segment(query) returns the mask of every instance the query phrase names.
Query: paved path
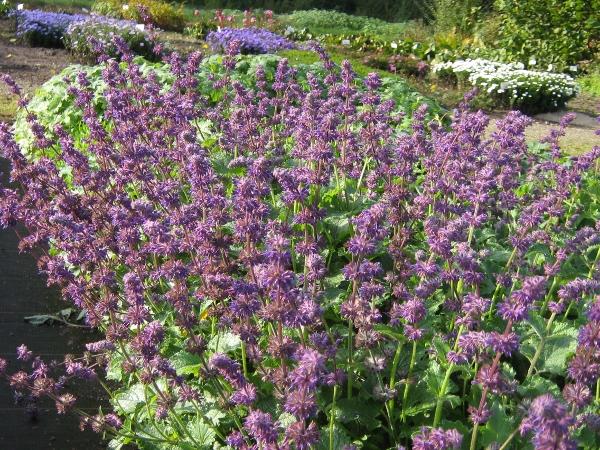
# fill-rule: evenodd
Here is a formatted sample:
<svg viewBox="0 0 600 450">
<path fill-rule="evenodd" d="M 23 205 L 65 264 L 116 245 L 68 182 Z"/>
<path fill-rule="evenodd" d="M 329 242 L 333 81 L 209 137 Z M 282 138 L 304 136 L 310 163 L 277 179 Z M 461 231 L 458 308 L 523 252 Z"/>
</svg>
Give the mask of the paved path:
<svg viewBox="0 0 600 450">
<path fill-rule="evenodd" d="M 24 343 L 36 354 L 47 360 L 55 359 L 61 361 L 66 353 L 80 354 L 84 343 L 96 339 L 90 331 L 64 326 L 35 326 L 25 322 L 23 317 L 35 314 L 50 314 L 69 306 L 60 296 L 56 289 L 48 288 L 43 277 L 38 272 L 35 261 L 30 255 L 18 253 L 18 241 L 13 230 L 0 230 L 0 356 L 10 361 L 8 371 L 18 371 L 19 363 L 15 358 L 15 347 Z M 101 442 L 101 437 L 92 432 L 80 432 L 78 428 L 79 419 L 75 415 L 58 416 L 51 401 L 42 401 L 37 420 L 31 420 L 23 408 L 15 405 L 12 391 L 6 382 L 0 380 L 0 450 L 96 450 L 106 448 Z M 97 386 L 87 384 L 83 386 L 75 386 L 80 408 L 92 412 L 96 411 L 102 397 Z M 0 170 L 3 174 L 1 183 L 6 184 L 7 162 L 0 159 Z"/>
</svg>

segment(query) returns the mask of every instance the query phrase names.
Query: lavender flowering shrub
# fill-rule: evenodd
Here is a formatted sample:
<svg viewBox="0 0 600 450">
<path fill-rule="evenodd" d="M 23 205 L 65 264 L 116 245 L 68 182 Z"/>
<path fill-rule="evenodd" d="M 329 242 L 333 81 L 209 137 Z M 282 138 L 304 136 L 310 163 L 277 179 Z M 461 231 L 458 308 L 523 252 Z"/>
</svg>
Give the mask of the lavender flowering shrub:
<svg viewBox="0 0 600 450">
<path fill-rule="evenodd" d="M 15 18 L 17 26 L 16 29 L 16 37 L 32 46 L 47 47 L 63 47 L 63 36 L 70 24 L 77 21 L 84 20 L 87 16 L 79 14 L 73 14 L 50 12 L 39 10 L 13 10 L 11 13 Z"/>
<path fill-rule="evenodd" d="M 266 29 L 250 27 L 251 28 L 223 28 L 219 30 L 210 32 L 206 37 L 206 41 L 214 51 L 220 52 L 224 52 L 234 40 L 241 43 L 240 51 L 244 54 L 257 54 L 274 53 L 280 50 L 296 48 L 294 43 L 284 37 Z"/>
<path fill-rule="evenodd" d="M 531 120 L 515 111 L 496 121 L 490 135 L 488 117 L 461 104 L 448 128 L 426 118 L 426 106 L 417 109 L 407 134 L 393 101 L 383 99 L 378 75 L 358 79 L 347 62 L 338 68 L 322 53 L 324 73 L 301 76 L 281 58 L 273 75 L 258 66 L 246 83 L 235 76 L 235 57 L 224 55 L 221 69 L 204 74 L 201 54 L 192 54 L 185 60 L 174 54 L 169 57 L 170 82 L 162 85 L 157 71 L 144 70 L 127 54 L 121 64 L 111 59 L 101 65 L 104 104 L 99 108 L 96 86 L 84 70 L 69 80 L 68 92 L 82 117 L 78 127 L 44 126 L 32 111 L 24 112 L 33 139 L 18 144 L 8 124 L 0 125 L 0 147 L 11 162 L 14 188 L 1 190 L 0 223 L 7 228 L 22 223 L 29 232 L 21 237 L 21 250 L 36 253 L 42 271 L 104 336 L 88 345 L 83 357 L 68 356 L 62 364 L 43 361 L 24 345 L 17 350 L 22 367 L 0 366 L 12 388 L 24 396 L 53 398 L 60 414 L 76 409 L 76 398 L 66 390 L 70 378 L 109 378 L 118 388 L 109 391 L 114 410 L 81 415 L 81 425 L 112 436 L 111 449 L 134 443 L 145 449 L 235 448 L 240 449 L 483 449 L 551 449 L 598 448 L 600 337 L 600 228 L 597 224 L 600 193 L 597 168 L 600 146 L 579 157 L 567 157 L 557 144 L 571 116 L 540 143 L 528 147 L 523 132 Z M 6 77 L 7 85 L 28 105 L 15 84 Z"/>
</svg>

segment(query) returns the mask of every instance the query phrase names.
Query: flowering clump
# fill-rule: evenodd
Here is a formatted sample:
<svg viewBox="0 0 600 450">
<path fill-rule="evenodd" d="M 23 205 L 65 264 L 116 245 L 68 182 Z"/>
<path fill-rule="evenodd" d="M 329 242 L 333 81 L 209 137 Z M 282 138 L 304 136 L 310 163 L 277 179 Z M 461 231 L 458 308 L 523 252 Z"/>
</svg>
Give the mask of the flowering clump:
<svg viewBox="0 0 600 450">
<path fill-rule="evenodd" d="M 71 23 L 85 19 L 86 15 L 49 12 L 39 10 L 16 10 L 12 12 L 16 20 L 17 25 L 16 32 L 16 36 L 31 46 L 52 47 L 62 47 L 63 43 L 62 39 L 64 34 Z"/>
<path fill-rule="evenodd" d="M 47 128 L 28 107 L 18 125 L 29 127 L 31 139 L 16 139 L 8 125 L 0 125 L 0 149 L 11 162 L 14 187 L 0 190 L 0 225 L 25 227 L 20 249 L 38 250 L 40 269 L 104 336 L 88 345 L 83 358 L 68 356 L 62 364 L 47 365 L 24 345 L 17 350 L 20 368 L 10 368 L 0 359 L 0 370 L 20 397 L 51 397 L 60 414 L 72 409 L 76 400 L 65 388 L 71 378 L 94 379 L 105 374 L 118 386 L 111 395 L 114 412 L 82 416 L 82 426 L 113 436 L 112 448 L 134 441 L 143 447 L 270 449 L 406 448 L 434 450 L 497 448 L 572 448 L 573 443 L 598 449 L 598 359 L 600 226 L 597 222 L 600 203 L 596 167 L 600 146 L 579 157 L 565 157 L 557 143 L 571 115 L 540 144 L 528 146 L 523 135 L 531 119 L 513 111 L 490 127 L 489 118 L 461 103 L 448 124 L 428 120 L 425 105 L 414 111 L 408 133 L 393 101 L 382 98 L 383 81 L 374 73 L 359 79 L 346 61 L 339 68 L 321 50 L 322 69 L 301 75 L 282 58 L 272 73 L 260 65 L 240 76 L 245 60 L 234 57 L 235 45 L 223 57 L 208 59 L 209 73 L 200 54 L 168 56 L 169 82 L 160 83 L 160 71 L 145 70 L 128 55 L 120 63 L 108 58 L 97 72 L 81 72 L 67 79 L 69 99 L 81 110 L 77 127 L 58 122 Z M 4 79 L 17 96 L 21 92 L 8 77 Z M 98 85 L 102 84 L 102 104 L 96 103 Z"/>
<path fill-rule="evenodd" d="M 148 33 L 143 25 L 132 21 L 122 20 L 101 16 L 92 15 L 80 20 L 70 23 L 65 31 L 63 40 L 66 48 L 79 60 L 95 62 L 100 55 L 112 57 L 119 55 L 117 39 L 134 53 L 151 58 L 154 56 L 152 52 L 153 44 Z"/>
<path fill-rule="evenodd" d="M 450 74 L 461 77 L 465 77 L 471 84 L 490 96 L 497 99 L 507 106 L 524 110 L 528 112 L 543 110 L 555 110 L 561 108 L 566 102 L 577 94 L 578 87 L 574 79 L 569 75 L 549 72 L 526 70 L 522 63 L 510 63 L 506 64 L 482 59 L 469 59 L 433 64 L 432 71 L 441 75 Z"/>
<path fill-rule="evenodd" d="M 214 51 L 225 51 L 234 40 L 240 42 L 240 51 L 244 54 L 255 54 L 274 53 L 280 50 L 295 48 L 293 42 L 275 33 L 265 29 L 252 27 L 250 28 L 224 28 L 217 31 L 210 32 L 206 37 L 206 41 Z"/>
</svg>

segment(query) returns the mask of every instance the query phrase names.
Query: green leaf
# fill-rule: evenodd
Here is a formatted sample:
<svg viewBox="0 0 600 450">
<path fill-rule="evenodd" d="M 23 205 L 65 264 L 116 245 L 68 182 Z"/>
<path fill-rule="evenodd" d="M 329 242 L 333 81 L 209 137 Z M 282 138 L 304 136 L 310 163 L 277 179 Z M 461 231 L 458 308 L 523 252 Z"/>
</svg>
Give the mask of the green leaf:
<svg viewBox="0 0 600 450">
<path fill-rule="evenodd" d="M 220 333 L 215 336 L 209 341 L 208 348 L 211 352 L 222 353 L 226 353 L 239 348 L 241 343 L 239 336 L 229 332 L 224 333 Z"/>
<path fill-rule="evenodd" d="M 571 325 L 559 322 L 554 325 L 550 335 L 546 337 L 544 348 L 536 364 L 537 372 L 548 372 L 559 375 L 564 373 L 566 362 L 570 355 L 575 351 L 577 344 L 578 329 Z M 531 334 L 525 339 L 521 348 L 521 353 L 531 361 L 541 341 L 540 334 L 545 332 L 545 328 L 542 327 L 543 322 L 533 316 L 529 324 L 534 330 L 536 334 Z"/>
<path fill-rule="evenodd" d="M 145 397 L 144 393 L 145 387 L 143 384 L 139 383 L 132 386 L 125 391 L 120 393 L 116 394 L 114 403 L 116 408 L 120 409 L 123 413 L 128 414 L 135 412 L 139 405 L 145 403 Z"/>
<path fill-rule="evenodd" d="M 504 442 L 513 430 L 514 428 L 511 419 L 497 401 L 495 401 L 490 408 L 491 417 L 482 429 L 481 438 L 481 443 L 484 448 L 486 448 L 492 444 Z"/>
<path fill-rule="evenodd" d="M 542 377 L 536 374 L 529 378 L 526 378 L 522 384 L 518 386 L 517 390 L 519 394 L 525 397 L 532 398 L 546 393 L 550 393 L 556 396 L 560 396 L 560 391 L 557 385 L 549 380 Z"/>
<path fill-rule="evenodd" d="M 201 360 L 199 356 L 182 350 L 171 357 L 170 360 L 172 364 L 178 375 L 190 375 L 198 376 L 201 363 Z"/>
<path fill-rule="evenodd" d="M 334 425 L 333 432 L 333 446 L 330 446 L 330 431 L 328 427 L 321 428 L 321 438 L 319 442 L 316 446 L 316 450 L 343 450 L 345 446 L 351 444 L 351 440 L 345 430 L 343 430 L 339 425 Z"/>
<path fill-rule="evenodd" d="M 338 420 L 344 423 L 357 423 L 370 430 L 374 429 L 380 426 L 380 422 L 376 417 L 378 416 L 380 408 L 380 404 L 371 401 L 367 401 L 357 397 L 349 399 L 347 398 L 342 398 L 336 402 L 336 416 Z"/>
<path fill-rule="evenodd" d="M 203 421 L 197 418 L 188 423 L 187 429 L 190 434 L 198 444 L 204 448 L 210 448 L 215 441 L 215 433 L 213 429 Z"/>
<path fill-rule="evenodd" d="M 111 352 L 109 362 L 106 369 L 106 379 L 116 381 L 121 381 L 123 377 L 122 366 L 123 361 L 123 357 L 119 354 L 115 352 Z"/>
</svg>

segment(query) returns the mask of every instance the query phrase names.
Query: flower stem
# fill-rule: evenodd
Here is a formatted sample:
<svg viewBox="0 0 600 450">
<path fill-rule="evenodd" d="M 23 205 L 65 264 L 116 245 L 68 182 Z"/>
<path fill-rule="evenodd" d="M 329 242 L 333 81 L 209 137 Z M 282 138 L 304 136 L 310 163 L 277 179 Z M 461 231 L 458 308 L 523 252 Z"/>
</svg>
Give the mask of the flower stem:
<svg viewBox="0 0 600 450">
<path fill-rule="evenodd" d="M 479 423 L 475 423 L 473 429 L 471 437 L 470 448 L 470 450 L 475 450 L 478 436 L 478 433 Z"/>
<path fill-rule="evenodd" d="M 398 365 L 400 360 L 402 349 L 404 345 L 404 341 L 400 341 L 397 346 L 392 365 L 390 376 L 389 388 L 394 389 Z M 389 402 L 388 406 L 389 410 L 390 419 L 391 419 L 395 404 L 395 400 L 392 398 Z"/>
<path fill-rule="evenodd" d="M 542 336 L 535 353 L 532 359 L 527 373 L 526 378 L 528 378 L 532 375 L 536 365 L 543 351 L 548 335 L 556 316 L 556 313 L 552 313 L 545 328 L 544 335 Z"/>
<path fill-rule="evenodd" d="M 353 323 L 351 319 L 348 326 L 348 372 L 347 395 L 348 399 L 352 398 L 352 390 L 353 386 L 352 373 L 352 365 L 353 359 L 352 355 L 353 349 Z"/>
<path fill-rule="evenodd" d="M 247 379 L 248 378 L 247 367 L 247 360 L 246 355 L 245 344 L 242 340 L 241 345 L 242 364 L 244 377 Z"/>
<path fill-rule="evenodd" d="M 329 433 L 329 450 L 334 450 L 334 433 L 335 415 L 336 399 L 338 387 L 336 383 L 333 388 L 333 395 L 331 408 L 330 412 Z"/>
<path fill-rule="evenodd" d="M 416 359 L 417 347 L 417 341 L 413 341 L 413 344 L 409 369 L 403 395 L 403 400 L 401 418 L 404 423 L 406 419 L 406 409 L 408 401 L 408 397 L 410 386 L 410 378 L 411 378 Z"/>
<path fill-rule="evenodd" d="M 452 374 L 455 365 L 451 363 L 447 369 L 445 376 L 439 391 L 436 403 L 436 407 L 434 415 L 433 428 L 437 427 L 437 426 L 441 420 L 442 409 L 451 374 Z"/>
<path fill-rule="evenodd" d="M 508 446 L 517 434 L 519 431 L 519 427 L 517 427 L 508 437 L 505 441 L 499 448 L 498 450 L 505 450 L 509 447 Z"/>
</svg>

